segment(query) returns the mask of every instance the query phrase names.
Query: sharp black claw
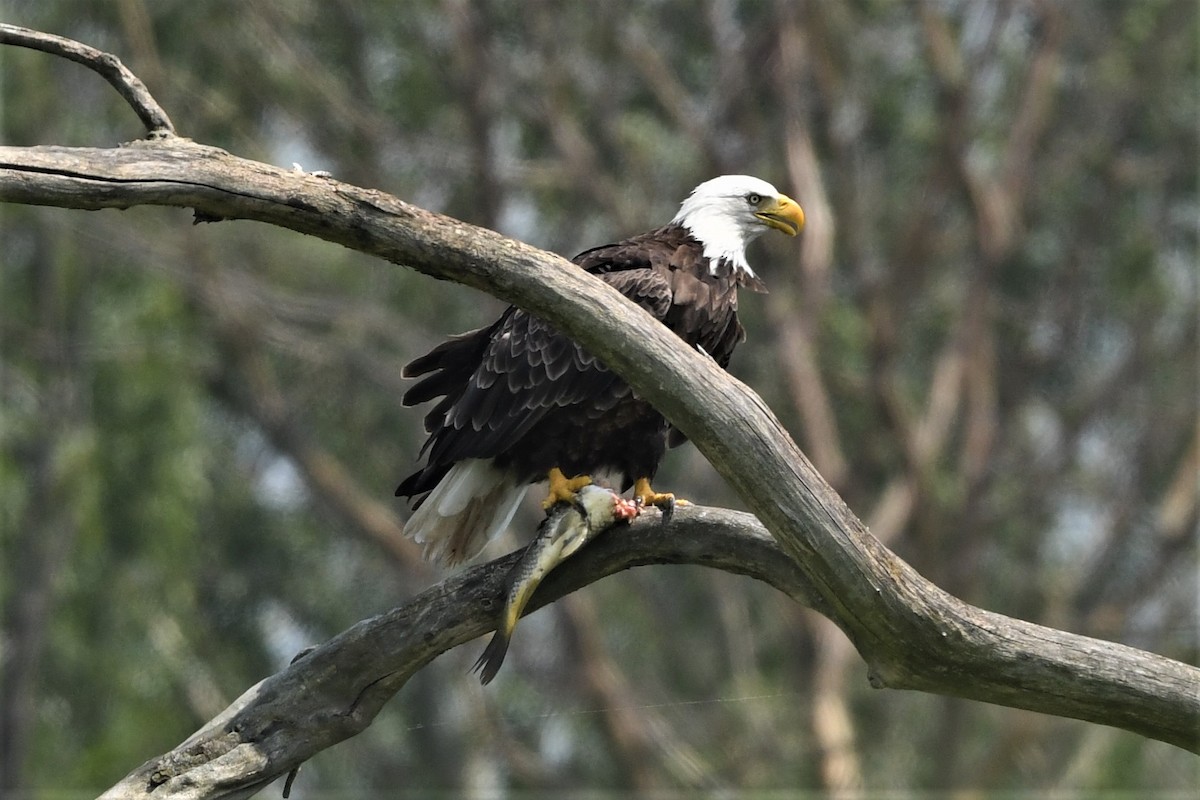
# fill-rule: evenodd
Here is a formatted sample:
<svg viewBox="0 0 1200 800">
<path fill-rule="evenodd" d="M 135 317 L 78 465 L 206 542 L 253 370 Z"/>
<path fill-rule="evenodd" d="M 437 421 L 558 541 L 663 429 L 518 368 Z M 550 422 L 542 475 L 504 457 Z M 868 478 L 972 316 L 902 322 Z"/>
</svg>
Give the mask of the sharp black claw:
<svg viewBox="0 0 1200 800">
<path fill-rule="evenodd" d="M 676 505 L 675 497 L 671 496 L 664 505 L 660 506 L 662 516 L 660 524 L 664 525 L 668 524 L 671 520 L 675 511 Z"/>
</svg>

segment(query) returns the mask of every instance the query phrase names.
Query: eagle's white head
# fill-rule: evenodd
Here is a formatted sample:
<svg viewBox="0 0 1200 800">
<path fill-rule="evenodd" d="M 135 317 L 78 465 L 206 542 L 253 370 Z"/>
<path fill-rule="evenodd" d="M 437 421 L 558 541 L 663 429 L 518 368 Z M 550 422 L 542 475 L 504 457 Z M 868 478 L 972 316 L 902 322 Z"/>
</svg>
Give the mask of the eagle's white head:
<svg viewBox="0 0 1200 800">
<path fill-rule="evenodd" d="M 805 222 L 803 211 L 797 203 L 766 181 L 747 175 L 725 175 L 707 181 L 697 186 L 683 203 L 673 222 L 681 225 L 704 245 L 704 253 L 715 269 L 719 259 L 728 259 L 735 269 L 756 277 L 746 261 L 745 247 L 770 227 L 794 237 L 803 227 Z"/>
</svg>

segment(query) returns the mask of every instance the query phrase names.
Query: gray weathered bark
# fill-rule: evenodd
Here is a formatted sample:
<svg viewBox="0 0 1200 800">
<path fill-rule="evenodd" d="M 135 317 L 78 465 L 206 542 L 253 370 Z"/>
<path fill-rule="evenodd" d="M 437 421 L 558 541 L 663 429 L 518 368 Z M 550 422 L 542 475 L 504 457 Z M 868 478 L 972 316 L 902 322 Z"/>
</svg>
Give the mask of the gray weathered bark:
<svg viewBox="0 0 1200 800">
<path fill-rule="evenodd" d="M 364 730 L 384 705 L 416 672 L 441 653 L 494 629 L 506 591 L 505 576 L 521 553 L 515 553 L 447 578 L 395 610 L 358 623 L 277 674 L 250 688 L 226 710 L 171 752 L 147 761 L 102 796 L 102 800 L 131 800 L 135 798 L 224 798 L 249 796 L 316 753 Z M 651 564 L 700 564 L 746 575 L 771 584 L 799 602 L 824 608 L 799 568 L 750 514 L 719 509 L 682 507 L 669 525 L 661 525 L 657 514 L 645 516 L 629 526 L 610 529 L 549 575 L 532 598 L 527 613 L 605 576 L 635 566 Z"/>
<path fill-rule="evenodd" d="M 639 522 L 630 536 L 606 536 L 555 573 L 537 595 L 541 603 L 627 565 L 668 561 L 703 563 L 767 580 L 823 612 L 847 634 L 867 664 L 873 686 L 936 692 L 1103 723 L 1200 752 L 1200 669 L 1128 647 L 1061 632 L 969 606 L 933 586 L 871 536 L 811 465 L 760 398 L 609 287 L 562 259 L 488 231 L 411 206 L 387 194 L 249 161 L 158 131 L 156 139 L 114 149 L 0 147 L 0 201 L 89 209 L 161 205 L 194 208 L 199 220 L 252 219 L 324 238 L 430 275 L 479 288 L 546 318 L 594 352 L 689 436 L 748 505 L 779 545 L 771 547 L 752 518 L 702 508 L 679 518 L 669 539 Z M 360 730 L 410 675 L 433 656 L 490 628 L 504 559 L 448 579 L 393 613 L 360 623 L 283 672 L 261 683 L 171 754 L 148 762 L 107 793 L 111 797 L 244 797 L 323 748 Z"/>
<path fill-rule="evenodd" d="M 609 287 L 562 259 L 491 232 L 411 206 L 389 195 L 237 158 L 217 149 L 172 138 L 114 149 L 0 148 L 0 200 L 87 209 L 163 205 L 194 208 L 201 219 L 251 218 L 331 240 L 429 274 L 479 288 L 542 315 L 594 351 L 683 430 L 738 492 L 808 579 L 818 606 L 848 634 L 869 666 L 872 685 L 937 692 L 1115 725 L 1196 751 L 1200 726 L 1200 669 L 1134 649 L 1056 631 L 968 606 L 932 585 L 874 539 L 815 470 L 758 397 L 705 356 L 682 346 L 674 335 Z M 260 763 L 264 775 L 286 771 L 312 752 L 284 748 Z"/>
</svg>

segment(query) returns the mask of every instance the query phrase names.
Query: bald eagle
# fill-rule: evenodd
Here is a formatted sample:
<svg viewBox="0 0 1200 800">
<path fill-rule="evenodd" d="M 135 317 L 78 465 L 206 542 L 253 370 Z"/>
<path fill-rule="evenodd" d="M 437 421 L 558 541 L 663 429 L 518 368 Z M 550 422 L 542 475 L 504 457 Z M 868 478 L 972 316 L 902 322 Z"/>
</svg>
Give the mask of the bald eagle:
<svg viewBox="0 0 1200 800">
<path fill-rule="evenodd" d="M 654 491 L 650 483 L 667 448 L 685 440 L 659 413 L 587 351 L 537 317 L 511 306 L 492 325 L 453 337 L 405 367 L 403 376 L 420 379 L 402 399 L 407 406 L 438 400 L 423 420 L 429 436 L 422 449 L 425 465 L 402 481 L 395 494 L 415 499 L 405 534 L 424 545 L 426 558 L 449 565 L 469 559 L 509 523 L 529 484 L 548 479 L 550 491 L 544 506 L 567 500 L 597 475 L 611 475 L 642 504 L 670 507 L 674 495 Z M 700 348 L 724 368 L 745 333 L 736 314 L 738 286 L 761 292 L 764 286 L 746 261 L 746 245 L 770 228 L 794 237 L 805 224 L 801 207 L 770 184 L 748 175 L 725 175 L 697 185 L 669 224 L 647 233 L 580 253 L 573 261 L 649 312 L 693 347 Z"/>
</svg>

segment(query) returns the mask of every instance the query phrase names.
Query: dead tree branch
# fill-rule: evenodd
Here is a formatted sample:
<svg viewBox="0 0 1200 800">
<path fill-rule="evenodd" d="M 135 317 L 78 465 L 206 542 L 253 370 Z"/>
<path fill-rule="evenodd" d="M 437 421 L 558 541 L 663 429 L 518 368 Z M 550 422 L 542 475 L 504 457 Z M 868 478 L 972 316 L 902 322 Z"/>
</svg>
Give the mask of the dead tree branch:
<svg viewBox="0 0 1200 800">
<path fill-rule="evenodd" d="M 701 508 L 659 534 L 643 525 L 596 543 L 545 583 L 538 596 L 543 603 L 613 571 L 637 564 L 673 562 L 701 563 L 766 580 L 830 617 L 848 636 L 868 665 L 872 685 L 935 692 L 1117 726 L 1195 751 L 1200 750 L 1200 669 L 1161 656 L 1028 623 L 966 605 L 926 580 L 872 537 L 810 463 L 758 396 L 608 286 L 563 259 L 485 230 L 410 205 L 384 193 L 253 162 L 169 135 L 113 149 L 0 147 L 0 201 L 83 209 L 160 205 L 194 209 L 199 220 L 241 219 L 261 221 L 322 238 L 434 276 L 475 287 L 540 315 L 594 352 L 687 434 L 771 532 L 776 548 L 751 517 Z M 244 797 L 318 751 L 361 730 L 408 677 L 437 654 L 489 630 L 507 559 L 447 579 L 395 612 L 360 623 L 285 671 L 257 686 L 173 753 L 140 767 L 106 796 Z"/>
<path fill-rule="evenodd" d="M 124 208 L 145 204 L 190 207 L 207 219 L 253 219 L 318 236 L 445 279 L 457 280 L 539 313 L 598 354 L 690 437 L 808 574 L 831 614 L 869 664 L 874 685 L 940 692 L 1112 724 L 1196 749 L 1200 671 L 1162 658 L 1154 670 L 1145 670 L 1145 653 L 1066 634 L 970 607 L 934 587 L 872 537 L 811 465 L 757 395 L 703 355 L 681 347 L 675 336 L 606 285 L 560 258 L 496 234 L 414 207 L 386 194 L 236 158 L 223 151 L 176 139 L 159 142 L 140 142 L 115 150 L 60 148 L 0 148 L 0 200 L 87 209 Z"/>
<path fill-rule="evenodd" d="M 0 23 L 0 45 L 8 44 L 37 50 L 62 57 L 80 64 L 96 72 L 112 85 L 131 107 L 146 127 L 151 139 L 175 136 L 175 129 L 167 114 L 156 101 L 142 81 L 135 75 L 114 55 L 104 52 L 70 39 L 5 23 Z"/>
<path fill-rule="evenodd" d="M 409 678 L 445 650 L 470 641 L 493 629 L 505 589 L 505 575 L 522 554 L 518 552 L 454 575 L 386 614 L 362 621 L 273 676 L 256 685 L 179 747 L 140 766 L 102 796 L 102 800 L 137 798 L 228 798 L 249 796 L 320 751 L 362 731 Z M 750 514 L 691 506 L 678 511 L 669 525 L 661 525 L 656 515 L 637 520 L 631 527 L 611 529 L 549 575 L 534 594 L 527 613 L 608 575 L 634 566 L 654 564 L 699 564 L 734 572 L 770 583 L 800 603 L 826 609 L 799 568 Z"/>
</svg>

